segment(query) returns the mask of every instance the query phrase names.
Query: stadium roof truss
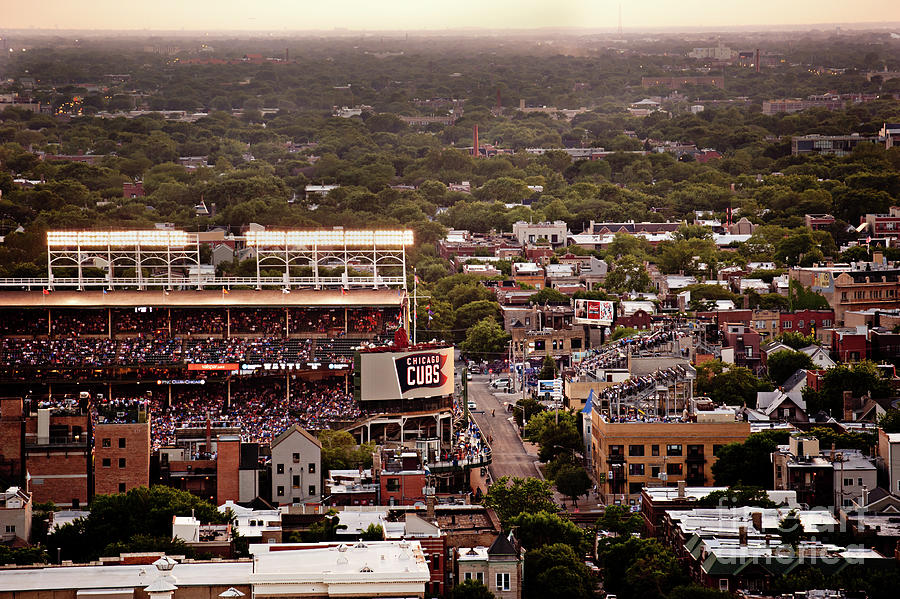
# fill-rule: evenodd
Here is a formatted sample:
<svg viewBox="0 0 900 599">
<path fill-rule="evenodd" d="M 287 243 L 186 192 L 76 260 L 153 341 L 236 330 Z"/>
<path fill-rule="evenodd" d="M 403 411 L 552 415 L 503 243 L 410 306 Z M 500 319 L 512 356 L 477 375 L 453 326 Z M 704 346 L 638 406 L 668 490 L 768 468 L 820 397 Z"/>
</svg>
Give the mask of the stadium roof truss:
<svg viewBox="0 0 900 599">
<path fill-rule="evenodd" d="M 293 285 L 311 285 L 317 289 L 323 287 L 377 287 L 381 286 L 406 288 L 406 268 L 405 247 L 413 244 L 413 232 L 408 230 L 361 231 L 351 230 L 320 230 L 316 231 L 248 231 L 245 238 L 247 246 L 255 249 L 257 280 L 262 281 L 261 271 L 266 268 L 275 267 L 283 270 L 284 287 L 288 289 Z M 312 277 L 293 277 L 290 270 L 294 267 L 311 267 Z M 350 276 L 350 268 L 356 266 L 372 273 L 368 276 Z M 340 276 L 323 276 L 319 270 L 324 267 L 340 271 Z"/>
<path fill-rule="evenodd" d="M 406 247 L 413 244 L 413 232 L 409 230 L 350 230 L 335 229 L 299 231 L 248 231 L 244 237 L 233 238 L 251 249 L 256 261 L 256 277 L 216 277 L 202 269 L 199 234 L 175 230 L 83 231 L 47 231 L 47 278 L 15 279 L 0 279 L 0 287 L 32 288 L 107 288 L 146 289 L 152 287 L 168 289 L 241 286 L 257 288 L 280 287 L 286 291 L 292 288 L 365 288 L 394 287 L 406 289 Z M 104 269 L 105 276 L 85 276 L 86 269 Z M 263 271 L 276 268 L 282 272 L 281 276 L 262 276 Z M 296 276 L 296 268 L 309 267 L 311 276 Z M 365 271 L 365 276 L 350 276 L 350 269 Z M 332 272 L 322 274 L 325 267 Z"/>
</svg>

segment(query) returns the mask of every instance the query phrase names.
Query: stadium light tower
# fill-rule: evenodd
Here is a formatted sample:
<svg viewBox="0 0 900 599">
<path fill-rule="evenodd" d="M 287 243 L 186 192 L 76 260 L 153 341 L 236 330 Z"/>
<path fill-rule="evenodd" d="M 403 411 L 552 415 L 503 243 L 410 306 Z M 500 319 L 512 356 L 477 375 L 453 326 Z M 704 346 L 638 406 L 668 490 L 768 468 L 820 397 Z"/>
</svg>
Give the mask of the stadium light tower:
<svg viewBox="0 0 900 599">
<path fill-rule="evenodd" d="M 48 265 L 48 287 L 61 286 L 76 286 L 79 291 L 88 286 L 113 288 L 117 286 L 145 289 L 148 284 L 170 288 L 174 285 L 193 284 L 200 286 L 200 257 L 198 236 L 183 230 L 157 230 L 87 231 L 47 231 Z M 92 265 L 98 263 L 106 263 L 108 275 L 104 278 L 84 278 L 83 268 L 85 264 Z M 197 274 L 195 281 L 182 277 L 176 280 L 173 276 L 173 268 L 188 269 L 196 266 Z M 166 279 L 144 280 L 144 268 L 166 269 Z M 115 272 L 116 266 L 135 269 L 135 276 L 116 279 Z M 77 277 L 57 277 L 55 270 L 75 267 Z"/>
<path fill-rule="evenodd" d="M 261 274 L 261 269 L 270 266 L 283 268 L 283 286 L 286 291 L 292 287 L 291 266 L 311 266 L 313 273 L 313 284 L 316 289 L 333 284 L 345 288 L 352 286 L 399 286 L 406 290 L 405 263 L 405 248 L 414 244 L 414 235 L 412 230 L 353 230 L 334 229 L 328 230 L 248 231 L 245 236 L 246 246 L 255 248 L 257 272 L 257 288 L 260 289 L 265 281 Z M 343 269 L 342 277 L 321 277 L 319 269 L 321 264 L 336 264 Z M 349 264 L 361 264 L 371 267 L 372 277 L 349 277 Z M 379 279 L 378 268 L 400 268 L 401 276 L 384 276 Z"/>
</svg>

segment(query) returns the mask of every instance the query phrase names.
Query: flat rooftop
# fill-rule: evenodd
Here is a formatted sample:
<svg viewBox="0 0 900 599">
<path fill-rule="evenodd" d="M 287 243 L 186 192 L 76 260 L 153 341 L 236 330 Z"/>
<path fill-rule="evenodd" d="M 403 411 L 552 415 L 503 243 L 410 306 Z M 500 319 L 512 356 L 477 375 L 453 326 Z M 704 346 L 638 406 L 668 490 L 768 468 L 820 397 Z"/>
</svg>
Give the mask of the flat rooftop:
<svg viewBox="0 0 900 599">
<path fill-rule="evenodd" d="M 406 291 L 395 289 L 350 289 L 343 293 L 338 289 L 294 289 L 287 293 L 277 290 L 266 289 L 260 290 L 234 289 L 225 294 L 219 289 L 164 291 L 157 289 L 140 291 L 134 290 L 115 290 L 104 293 L 100 291 L 76 291 L 60 290 L 45 294 L 41 291 L 0 291 L 0 308 L 130 308 L 147 306 L 175 308 L 277 307 L 317 307 L 321 308 L 340 307 L 400 307 L 406 296 Z"/>
<path fill-rule="evenodd" d="M 158 578 L 158 570 L 152 565 L 84 565 L 76 566 L 0 569 L 0 592 L 19 591 L 43 591 L 77 589 L 144 588 Z M 188 563 L 177 564 L 172 571 L 179 587 L 231 585 L 247 585 L 254 564 L 248 561 Z"/>
</svg>

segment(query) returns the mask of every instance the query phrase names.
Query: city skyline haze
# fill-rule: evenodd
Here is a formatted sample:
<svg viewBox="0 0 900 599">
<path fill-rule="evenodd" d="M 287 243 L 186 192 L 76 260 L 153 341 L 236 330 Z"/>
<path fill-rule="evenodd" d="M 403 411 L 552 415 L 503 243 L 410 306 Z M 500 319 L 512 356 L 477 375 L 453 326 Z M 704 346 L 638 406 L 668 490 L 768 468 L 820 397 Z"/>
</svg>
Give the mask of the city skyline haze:
<svg viewBox="0 0 900 599">
<path fill-rule="evenodd" d="M 440 30 L 464 28 L 513 29 L 562 28 L 615 29 L 619 26 L 619 6 L 624 30 L 672 28 L 689 29 L 731 27 L 866 23 L 875 25 L 900 21 L 900 3 L 883 0 L 860 0 L 854 3 L 802 0 L 789 3 L 765 0 L 745 5 L 717 5 L 697 0 L 686 0 L 676 3 L 666 0 L 647 0 L 641 4 L 603 0 L 588 3 L 572 0 L 527 2 L 500 0 L 487 4 L 473 0 L 459 0 L 451 5 L 394 0 L 373 3 L 362 0 L 347 0 L 339 4 L 303 1 L 259 0 L 251 5 L 233 0 L 184 2 L 180 0 L 162 0 L 146 5 L 136 5 L 106 0 L 94 0 L 88 6 L 57 0 L 31 4 L 13 3 L 9 0 L 0 0 L 1 27 L 5 29 L 122 30 L 254 31 L 369 30 Z"/>
</svg>

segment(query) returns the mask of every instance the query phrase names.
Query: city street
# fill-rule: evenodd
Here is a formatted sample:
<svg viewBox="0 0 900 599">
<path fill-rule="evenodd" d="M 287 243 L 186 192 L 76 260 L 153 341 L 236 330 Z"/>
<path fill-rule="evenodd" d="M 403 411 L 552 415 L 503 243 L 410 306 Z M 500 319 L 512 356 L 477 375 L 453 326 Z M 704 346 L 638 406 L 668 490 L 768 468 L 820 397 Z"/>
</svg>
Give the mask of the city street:
<svg viewBox="0 0 900 599">
<path fill-rule="evenodd" d="M 489 470 L 493 480 L 505 475 L 518 477 L 541 476 L 536 466 L 537 454 L 536 448 L 532 448 L 530 454 L 518 436 L 511 412 L 506 412 L 504 401 L 514 402 L 516 397 L 500 394 L 499 398 L 494 395 L 488 385 L 489 379 L 487 375 L 474 375 L 472 380 L 468 382 L 468 392 L 470 401 L 474 401 L 478 407 L 472 412 L 476 422 L 485 436 L 492 437 L 492 464 Z M 491 415 L 491 409 L 495 410 L 495 416 Z"/>
</svg>

